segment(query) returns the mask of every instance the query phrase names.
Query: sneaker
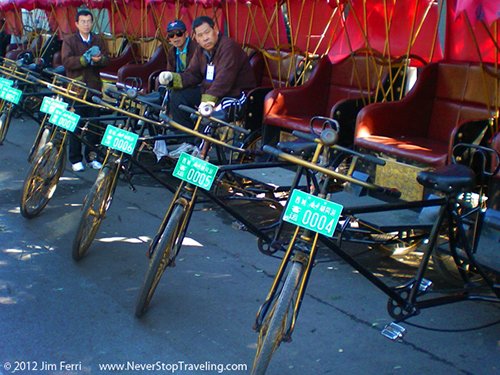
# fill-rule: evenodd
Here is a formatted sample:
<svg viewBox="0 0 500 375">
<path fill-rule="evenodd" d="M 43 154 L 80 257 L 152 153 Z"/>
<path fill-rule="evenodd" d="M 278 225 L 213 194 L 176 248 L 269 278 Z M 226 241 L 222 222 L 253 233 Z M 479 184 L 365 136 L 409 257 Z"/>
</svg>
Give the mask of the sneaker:
<svg viewBox="0 0 500 375">
<path fill-rule="evenodd" d="M 89 163 L 88 164 L 89 167 L 93 169 L 97 169 L 98 170 L 102 168 L 102 164 L 98 161 L 96 160 L 94 160 Z"/>
<path fill-rule="evenodd" d="M 171 151 L 169 151 L 168 156 L 175 159 L 179 158 L 182 152 L 189 153 L 196 149 L 197 147 L 189 143 L 182 143 L 179 147 Z"/>
<path fill-rule="evenodd" d="M 82 162 L 78 162 L 73 164 L 72 165 L 72 171 L 77 172 L 81 172 L 85 170 L 85 167 L 83 163 Z"/>
</svg>

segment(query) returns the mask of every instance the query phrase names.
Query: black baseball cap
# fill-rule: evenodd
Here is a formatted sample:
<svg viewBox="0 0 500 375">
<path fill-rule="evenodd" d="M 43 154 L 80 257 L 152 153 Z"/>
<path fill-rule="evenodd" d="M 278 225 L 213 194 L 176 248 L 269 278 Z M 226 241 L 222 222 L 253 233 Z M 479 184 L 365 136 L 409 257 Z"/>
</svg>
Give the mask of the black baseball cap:
<svg viewBox="0 0 500 375">
<path fill-rule="evenodd" d="M 167 27 L 167 32 L 169 32 L 177 30 L 186 31 L 186 26 L 183 21 L 179 20 L 175 20 L 171 22 L 170 22 Z"/>
</svg>

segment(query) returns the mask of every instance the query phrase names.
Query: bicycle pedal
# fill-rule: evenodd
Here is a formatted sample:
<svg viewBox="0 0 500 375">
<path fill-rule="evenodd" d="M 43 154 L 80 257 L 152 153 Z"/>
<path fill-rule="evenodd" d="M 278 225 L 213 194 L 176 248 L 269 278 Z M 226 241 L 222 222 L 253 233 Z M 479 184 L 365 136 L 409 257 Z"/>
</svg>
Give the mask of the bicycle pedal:
<svg viewBox="0 0 500 375">
<path fill-rule="evenodd" d="M 392 322 L 387 325 L 384 328 L 381 332 L 382 335 L 391 340 L 394 341 L 402 339 L 404 335 L 405 335 L 407 330 L 402 326 L 394 322 Z"/>
<path fill-rule="evenodd" d="M 423 279 L 422 279 L 419 286 L 419 291 L 422 292 L 426 292 L 431 289 L 432 289 L 433 283 L 431 280 Z"/>
</svg>

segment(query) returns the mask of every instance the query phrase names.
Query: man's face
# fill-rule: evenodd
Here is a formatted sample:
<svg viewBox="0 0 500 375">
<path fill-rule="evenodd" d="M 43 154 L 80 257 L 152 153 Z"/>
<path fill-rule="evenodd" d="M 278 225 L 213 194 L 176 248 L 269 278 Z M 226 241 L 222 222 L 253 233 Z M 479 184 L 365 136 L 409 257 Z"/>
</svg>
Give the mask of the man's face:
<svg viewBox="0 0 500 375">
<path fill-rule="evenodd" d="M 216 43 L 218 39 L 218 34 L 215 29 L 210 27 L 207 23 L 203 23 L 203 24 L 199 26 L 194 29 L 195 34 L 195 38 L 198 44 L 205 50 L 210 51 L 214 48 Z"/>
<path fill-rule="evenodd" d="M 174 30 L 170 32 L 169 31 L 168 36 L 170 44 L 179 49 L 182 49 L 186 41 L 187 37 L 187 32 L 182 30 Z"/>
<path fill-rule="evenodd" d="M 78 20 L 75 24 L 79 32 L 83 35 L 87 35 L 89 34 L 91 30 L 93 25 L 92 16 L 90 15 L 83 15 L 79 16 Z"/>
</svg>

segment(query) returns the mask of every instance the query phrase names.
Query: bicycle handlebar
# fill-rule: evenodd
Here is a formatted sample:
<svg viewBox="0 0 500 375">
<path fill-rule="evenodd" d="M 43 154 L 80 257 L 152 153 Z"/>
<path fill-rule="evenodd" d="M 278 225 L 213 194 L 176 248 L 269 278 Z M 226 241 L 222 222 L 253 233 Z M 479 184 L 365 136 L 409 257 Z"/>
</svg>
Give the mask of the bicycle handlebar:
<svg viewBox="0 0 500 375">
<path fill-rule="evenodd" d="M 246 152 L 246 150 L 244 149 L 227 144 L 224 142 L 201 133 L 192 129 L 186 127 L 176 122 L 171 119 L 166 115 L 164 113 L 160 113 L 160 118 L 171 126 L 183 132 L 206 140 L 212 143 L 217 144 L 230 149 L 240 152 Z M 166 127 L 166 124 L 134 113 L 129 112 L 119 107 L 116 107 L 110 104 L 98 97 L 96 97 L 97 102 L 106 108 L 110 109 L 128 116 L 130 117 L 150 123 L 154 125 Z"/>
<path fill-rule="evenodd" d="M 402 195 L 397 189 L 384 187 L 356 179 L 350 176 L 345 175 L 307 161 L 286 153 L 268 145 L 264 145 L 262 150 L 270 154 L 300 166 L 320 172 L 334 178 L 355 184 L 387 195 L 393 197 L 398 198 Z"/>
<path fill-rule="evenodd" d="M 155 109 L 159 111 L 163 111 L 164 109 L 162 106 L 155 103 L 152 103 L 146 100 L 142 97 L 139 95 L 137 95 L 134 99 L 143 104 L 150 107 Z M 128 97 L 128 94 L 127 95 Z"/>
<path fill-rule="evenodd" d="M 348 148 L 343 147 L 343 146 L 336 145 L 332 147 L 337 150 L 351 154 L 367 161 L 377 165 L 384 166 L 386 165 L 386 161 L 382 159 L 372 155 L 368 154 L 364 154 Z"/>
<path fill-rule="evenodd" d="M 489 177 L 494 176 L 499 172 L 500 168 L 500 155 L 495 149 L 479 145 L 472 144 L 466 143 L 458 143 L 453 147 L 452 152 L 452 160 L 454 164 L 459 164 L 464 153 L 464 150 L 473 150 L 474 155 L 469 155 L 470 160 L 467 161 L 470 163 L 474 157 L 476 153 L 481 156 L 481 169 L 480 174 L 484 175 Z M 455 155 L 461 151 L 461 155 Z"/>
<path fill-rule="evenodd" d="M 108 105 L 116 105 L 118 104 L 116 100 L 115 102 L 108 101 L 96 95 L 95 95 L 91 98 L 94 103 L 101 105 L 107 104 Z"/>
<path fill-rule="evenodd" d="M 125 94 L 117 90 L 112 86 L 108 86 L 104 91 L 104 93 L 108 96 L 114 98 L 112 99 L 120 100 L 121 96 Z"/>
<path fill-rule="evenodd" d="M 302 139 L 314 142 L 318 142 L 318 138 L 317 136 L 313 134 L 295 130 L 293 132 L 292 130 L 292 135 Z"/>
<path fill-rule="evenodd" d="M 379 158 L 375 156 L 367 154 L 363 154 L 354 150 L 337 145 L 333 144 L 334 143 L 332 139 L 326 139 L 329 134 L 324 135 L 327 131 L 337 133 L 332 129 L 324 129 L 320 137 L 314 134 L 293 130 L 292 134 L 300 138 L 310 141 L 318 143 L 322 143 L 325 145 L 331 145 L 330 147 L 337 150 L 347 153 L 351 154 L 374 164 L 382 166 L 386 164 L 385 160 Z"/>
<path fill-rule="evenodd" d="M 182 110 L 198 116 L 204 117 L 212 121 L 214 121 L 224 126 L 226 126 L 234 130 L 244 134 L 247 135 L 251 133 L 251 131 L 247 129 L 231 124 L 212 116 L 204 116 L 198 111 L 188 106 L 181 104 L 180 104 L 178 108 Z"/>
</svg>

